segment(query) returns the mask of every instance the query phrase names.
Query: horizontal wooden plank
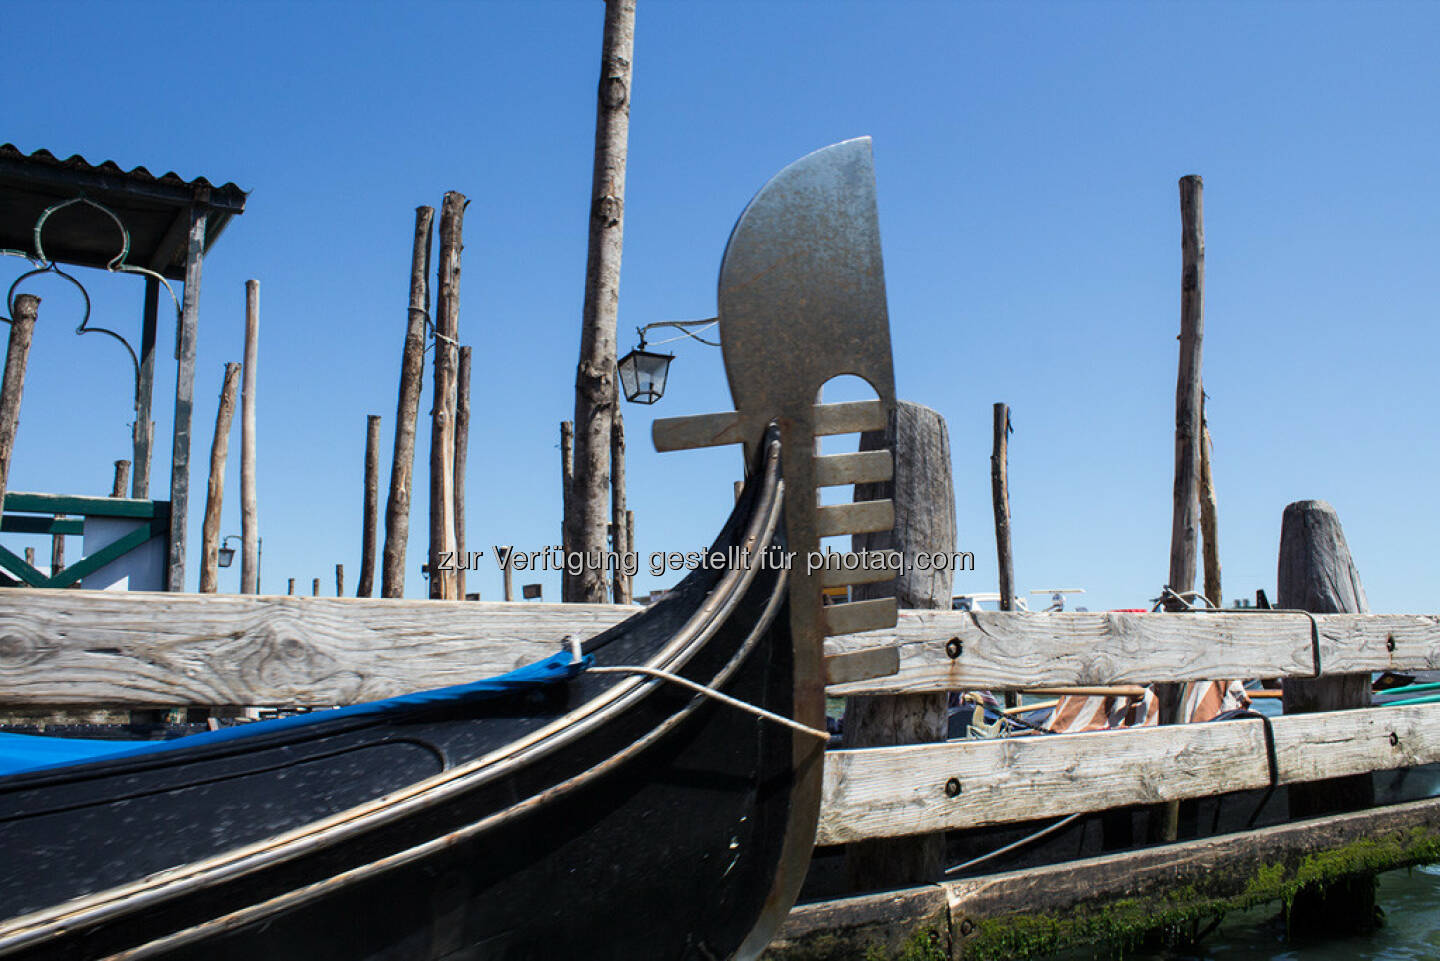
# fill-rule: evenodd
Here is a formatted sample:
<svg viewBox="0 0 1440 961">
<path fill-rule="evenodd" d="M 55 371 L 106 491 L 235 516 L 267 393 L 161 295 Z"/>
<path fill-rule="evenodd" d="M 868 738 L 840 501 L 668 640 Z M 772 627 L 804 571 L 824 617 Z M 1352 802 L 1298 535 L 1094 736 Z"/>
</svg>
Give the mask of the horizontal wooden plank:
<svg viewBox="0 0 1440 961">
<path fill-rule="evenodd" d="M 592 636 L 640 610 L 627 606 L 107 592 L 64 590 L 29 590 L 6 593 L 0 612 L 0 702 L 15 705 L 323 705 L 352 703 L 462 682 L 506 671 L 557 651 L 566 635 Z"/>
<path fill-rule="evenodd" d="M 1256 718 L 1210 724 L 1184 725 L 1120 731 L 832 751 L 827 756 L 818 844 L 848 843 L 869 838 L 925 833 L 1197 797 L 1266 786 L 1270 782 L 1262 722 Z M 1440 703 L 1277 717 L 1272 720 L 1280 784 L 1287 784 L 1440 761 Z"/>
<path fill-rule="evenodd" d="M 895 516 L 893 501 L 886 500 L 865 501 L 819 507 L 816 512 L 816 522 L 817 532 L 820 537 L 890 530 L 894 526 Z"/>
<path fill-rule="evenodd" d="M 892 453 L 886 449 L 840 454 L 817 456 L 814 462 L 816 487 L 885 482 L 893 478 L 894 459 Z"/>
<path fill-rule="evenodd" d="M 944 690 L 994 689 L 1312 675 L 1311 617 L 1289 613 L 1172 614 L 906 611 L 895 631 L 856 636 L 845 642 L 861 648 L 893 642 L 900 650 L 900 671 L 892 677 L 844 686 L 831 694 L 917 693 Z M 1321 670 L 1327 674 L 1440 669 L 1440 615 L 1318 615 Z"/>
<path fill-rule="evenodd" d="M 916 936 L 949 951 L 944 957 L 1017 959 L 1102 941 L 1122 930 L 1131 936 L 1192 921 L 1196 910 L 1217 914 L 1291 897 L 1300 884 L 1430 862 L 1440 841 L 1440 799 L 1428 799 L 1244 832 L 996 874 L 795 907 L 764 956 L 765 961 L 810 961 L 818 957 L 894 956 Z M 1335 872 L 1321 877 L 1315 869 L 1324 862 Z"/>
<path fill-rule="evenodd" d="M 159 502 L 141 499 L 98 497 L 11 491 L 5 494 L 3 505 L 5 512 L 21 512 L 94 516 L 148 518 L 156 516 L 164 516 L 168 511 L 168 502 Z"/>
<path fill-rule="evenodd" d="M 473 679 L 547 656 L 566 634 L 589 636 L 629 616 L 636 608 L 590 605 L 430 601 L 28 590 L 6 594 L 0 612 L 0 702 L 15 704 L 128 705 L 346 703 Z M 828 653 L 887 646 L 897 647 L 899 670 L 896 675 L 835 686 L 828 693 L 1075 686 L 1310 673 L 1309 619 L 1301 616 L 900 611 L 897 626 L 827 640 Z M 1440 669 L 1440 620 L 1432 615 L 1319 615 L 1326 671 Z M 239 702 L 210 700 L 218 695 L 247 698 Z"/>
</svg>

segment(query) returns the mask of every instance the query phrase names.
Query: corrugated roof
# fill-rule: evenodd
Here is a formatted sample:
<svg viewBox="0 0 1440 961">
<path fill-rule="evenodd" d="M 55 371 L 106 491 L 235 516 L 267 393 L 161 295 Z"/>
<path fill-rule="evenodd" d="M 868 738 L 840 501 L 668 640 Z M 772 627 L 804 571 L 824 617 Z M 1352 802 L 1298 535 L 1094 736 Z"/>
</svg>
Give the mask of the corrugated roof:
<svg viewBox="0 0 1440 961">
<path fill-rule="evenodd" d="M 157 177 L 142 165 L 126 170 L 112 160 L 94 164 L 76 154 L 62 160 L 45 148 L 27 154 L 12 144 L 0 144 L 0 247 L 32 252 L 35 221 L 47 207 L 81 195 L 117 213 L 130 235 L 131 245 L 127 263 L 151 268 L 173 279 L 183 279 L 188 211 L 198 203 L 208 211 L 206 249 L 212 246 L 232 216 L 243 213 L 247 193 L 231 181 L 217 187 L 203 176 L 188 181 L 172 171 Z M 119 251 L 113 223 L 93 208 L 75 207 L 57 213 L 45 224 L 44 243 L 46 256 L 61 263 L 103 268 Z"/>
</svg>

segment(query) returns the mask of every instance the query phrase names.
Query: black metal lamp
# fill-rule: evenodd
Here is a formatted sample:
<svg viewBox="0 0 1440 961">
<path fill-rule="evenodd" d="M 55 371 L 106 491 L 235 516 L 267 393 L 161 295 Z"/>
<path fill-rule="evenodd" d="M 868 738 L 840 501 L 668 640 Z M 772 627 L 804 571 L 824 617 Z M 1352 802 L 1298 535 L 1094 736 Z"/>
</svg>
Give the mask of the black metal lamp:
<svg viewBox="0 0 1440 961">
<path fill-rule="evenodd" d="M 232 565 L 236 551 L 233 547 L 227 546 L 229 541 L 236 538 L 238 535 L 229 535 L 222 539 L 222 543 L 217 552 L 217 563 L 219 568 L 227 568 Z"/>
<path fill-rule="evenodd" d="M 639 347 L 631 351 L 618 361 L 617 366 L 624 395 L 628 401 L 647 405 L 655 403 L 663 396 L 668 374 L 668 368 L 674 355 L 664 354 L 646 350 L 643 336 Z"/>
</svg>

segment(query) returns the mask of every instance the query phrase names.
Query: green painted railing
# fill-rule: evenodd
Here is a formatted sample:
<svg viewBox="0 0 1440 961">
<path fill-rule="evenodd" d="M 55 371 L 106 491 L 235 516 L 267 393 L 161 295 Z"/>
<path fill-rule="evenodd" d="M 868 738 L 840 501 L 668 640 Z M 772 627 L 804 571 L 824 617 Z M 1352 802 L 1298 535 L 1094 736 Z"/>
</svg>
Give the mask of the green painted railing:
<svg viewBox="0 0 1440 961">
<path fill-rule="evenodd" d="M 23 492 L 6 492 L 0 519 L 0 533 L 83 535 L 85 518 L 94 517 L 145 520 L 149 521 L 95 552 L 56 572 L 46 574 L 0 544 L 0 569 L 13 577 L 15 582 L 35 587 L 61 588 L 70 586 L 156 537 L 168 537 L 170 528 L 170 502 L 123 498 L 89 497 Z"/>
</svg>

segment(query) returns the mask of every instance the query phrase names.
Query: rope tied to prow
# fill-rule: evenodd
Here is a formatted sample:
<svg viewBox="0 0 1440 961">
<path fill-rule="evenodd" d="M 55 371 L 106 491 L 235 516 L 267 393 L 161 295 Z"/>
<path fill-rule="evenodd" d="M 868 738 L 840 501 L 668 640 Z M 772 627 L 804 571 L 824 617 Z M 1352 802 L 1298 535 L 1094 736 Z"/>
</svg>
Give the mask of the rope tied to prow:
<svg viewBox="0 0 1440 961">
<path fill-rule="evenodd" d="M 828 742 L 830 736 L 828 731 L 821 730 L 723 693 L 713 688 L 671 672 L 651 667 L 616 665 L 598 666 L 592 665 L 584 669 L 590 673 L 629 674 L 645 676 L 672 683 L 752 715 Z M 580 641 L 577 635 L 570 634 L 564 639 L 572 657 L 572 663 L 581 659 Z"/>
</svg>

